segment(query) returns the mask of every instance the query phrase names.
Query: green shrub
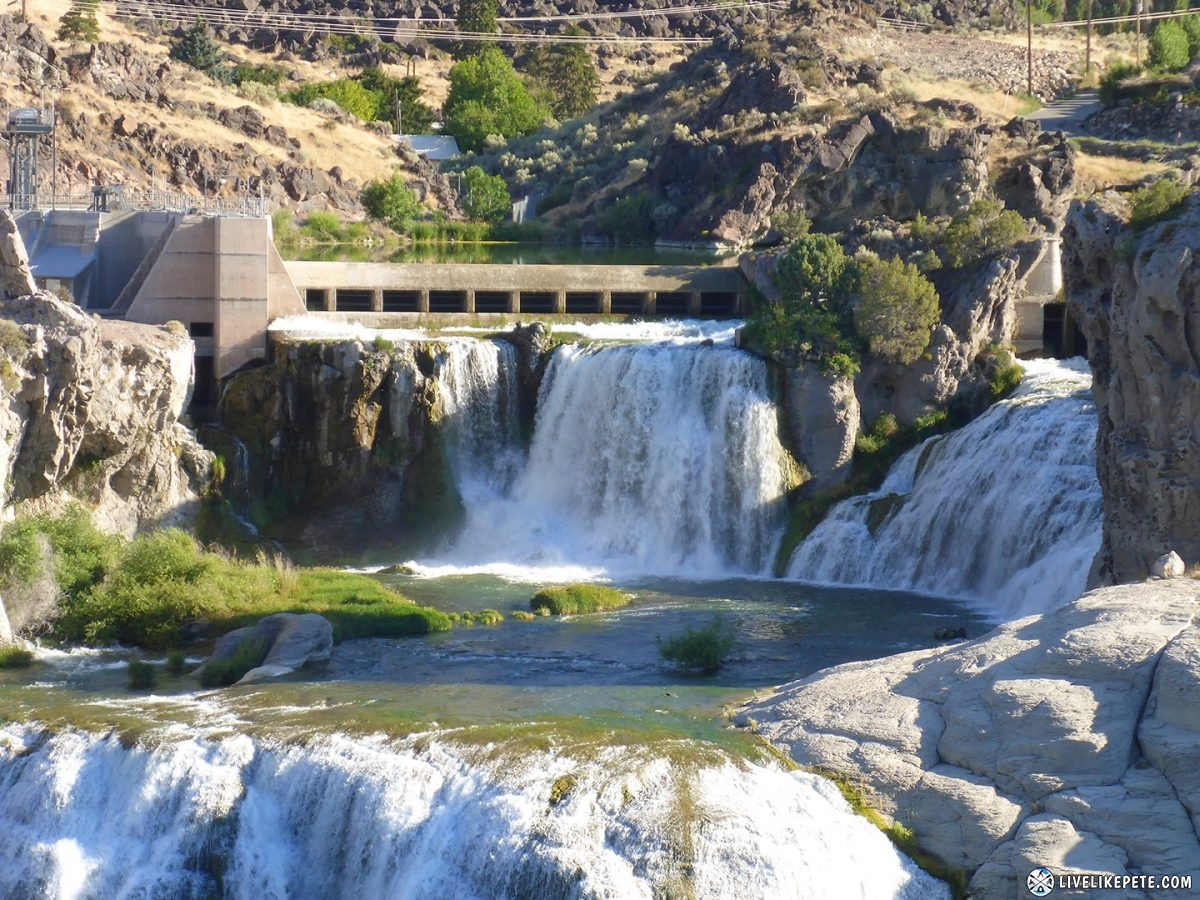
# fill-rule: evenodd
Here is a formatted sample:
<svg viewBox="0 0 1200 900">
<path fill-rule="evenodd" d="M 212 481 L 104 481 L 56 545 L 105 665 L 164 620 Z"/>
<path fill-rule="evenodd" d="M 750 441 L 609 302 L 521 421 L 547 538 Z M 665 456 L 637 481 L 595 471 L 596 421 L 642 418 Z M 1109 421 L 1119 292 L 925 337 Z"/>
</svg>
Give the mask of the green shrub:
<svg viewBox="0 0 1200 900">
<path fill-rule="evenodd" d="M 78 596 L 102 578 L 116 561 L 121 539 L 100 532 L 93 524 L 89 513 L 80 505 L 73 505 L 57 516 L 45 515 L 21 516 L 9 523 L 0 534 L 0 584 L 29 584 L 41 574 L 43 565 L 39 536 L 44 536 L 50 548 L 55 582 L 68 599 Z"/>
<path fill-rule="evenodd" d="M 172 675 L 178 676 L 185 673 L 187 666 L 186 654 L 181 650 L 173 650 L 167 653 L 166 670 Z"/>
<path fill-rule="evenodd" d="M 655 199 L 652 194 L 643 191 L 621 197 L 597 216 L 595 226 L 598 231 L 621 243 L 634 243 L 650 241 L 655 237 L 656 229 L 654 217 Z"/>
<path fill-rule="evenodd" d="M 307 238 L 315 242 L 337 243 L 343 241 L 342 223 L 336 214 L 328 211 L 314 211 L 309 213 L 300 232 Z"/>
<path fill-rule="evenodd" d="M 570 615 L 596 612 L 624 607 L 632 601 L 632 597 L 615 589 L 600 585 L 577 583 L 568 585 L 551 587 L 539 591 L 530 601 L 531 609 L 538 614 Z"/>
<path fill-rule="evenodd" d="M 699 669 L 705 674 L 714 674 L 723 666 L 735 643 L 735 636 L 725 628 L 720 619 L 714 616 L 709 625 L 699 629 L 689 629 L 681 634 L 666 640 L 656 636 L 659 652 L 663 659 L 688 669 Z"/>
<path fill-rule="evenodd" d="M 478 166 L 471 166 L 463 174 L 466 192 L 464 203 L 465 212 L 472 218 L 488 222 L 494 222 L 510 217 L 512 202 L 504 179 L 498 175 L 490 175 Z"/>
<path fill-rule="evenodd" d="M 1188 39 L 1188 52 L 1190 57 L 1194 57 L 1200 54 L 1200 15 L 1193 15 L 1183 17 L 1177 20 Z"/>
<path fill-rule="evenodd" d="M 7 669 L 26 668 L 32 665 L 34 657 L 33 652 L 23 646 L 8 646 L 0 647 L 0 669 Z"/>
<path fill-rule="evenodd" d="M 398 172 L 386 179 L 372 181 L 365 185 L 361 193 L 361 200 L 368 215 L 373 219 L 384 222 L 395 231 L 403 231 L 422 213 L 423 209 L 415 194 L 407 187 L 403 175 Z"/>
<path fill-rule="evenodd" d="M 877 418 L 868 432 L 860 435 L 856 438 L 855 451 L 860 454 L 871 454 L 876 453 L 883 449 L 901 430 L 896 416 L 890 412 L 883 412 Z"/>
<path fill-rule="evenodd" d="M 976 364 L 982 367 L 983 375 L 987 379 L 990 398 L 995 401 L 1003 398 L 1019 385 L 1023 376 L 1023 371 L 1011 349 L 997 344 L 988 344 L 982 348 L 977 357 Z"/>
<path fill-rule="evenodd" d="M 232 80 L 233 70 L 225 66 L 226 54 L 214 40 L 206 20 L 200 18 L 185 32 L 179 43 L 174 46 L 170 52 L 171 58 L 178 60 L 212 77 L 216 80 L 227 83 Z"/>
<path fill-rule="evenodd" d="M 1188 34 L 1178 22 L 1171 20 L 1163 20 L 1156 26 L 1149 40 L 1148 59 L 1151 66 L 1170 72 L 1180 71 L 1187 67 L 1191 59 Z"/>
<path fill-rule="evenodd" d="M 1141 231 L 1159 222 L 1172 217 L 1181 212 L 1191 190 L 1188 186 L 1169 178 L 1159 179 L 1146 188 L 1142 188 L 1133 192 L 1130 199 L 1131 206 L 1130 225 L 1135 231 Z"/>
<path fill-rule="evenodd" d="M 825 234 L 808 234 L 795 239 L 777 264 L 775 280 L 780 292 L 780 303 L 761 303 L 751 316 L 747 326 L 752 338 L 773 358 L 783 360 L 796 353 L 813 354 L 826 358 L 837 356 L 835 371 L 846 372 L 856 368 L 858 352 L 852 338 L 854 332 L 849 294 L 855 282 L 856 269 L 836 240 Z"/>
<path fill-rule="evenodd" d="M 287 79 L 288 70 L 281 66 L 269 64 L 259 64 L 244 62 L 235 66 L 233 72 L 233 82 L 240 86 L 250 83 L 261 84 L 276 88 Z"/>
<path fill-rule="evenodd" d="M 242 639 L 231 656 L 220 660 L 210 659 L 202 668 L 199 673 L 200 684 L 205 688 L 226 687 L 237 683 L 246 673 L 260 665 L 265 658 L 269 649 L 261 639 L 247 637 Z"/>
<path fill-rule="evenodd" d="M 99 26 L 95 12 L 100 0 L 77 0 L 68 11 L 60 18 L 56 38 L 61 41 L 88 43 L 97 43 L 100 38 Z"/>
<path fill-rule="evenodd" d="M 509 139 L 532 133 L 550 116 L 549 109 L 533 98 L 513 68 L 511 61 L 495 46 L 488 46 L 457 62 L 449 71 L 449 91 L 445 105 L 445 131 L 455 137 L 462 149 L 477 152 L 483 149 L 487 138 L 494 134 Z"/>
<path fill-rule="evenodd" d="M 907 365 L 917 360 L 928 346 L 932 331 L 940 317 L 940 299 L 935 287 L 915 266 L 896 259 L 869 258 L 860 263 L 859 300 L 853 311 L 855 329 L 873 354 L 887 361 Z"/>
<path fill-rule="evenodd" d="M 1000 202 L 980 200 L 973 202 L 967 212 L 955 216 L 945 230 L 943 240 L 948 264 L 954 268 L 960 268 L 974 264 L 986 258 L 997 256 L 1009 250 L 1026 237 L 1028 232 L 1023 219 L 1017 212 L 1005 209 Z"/>
<path fill-rule="evenodd" d="M 1117 60 L 1107 67 L 1100 79 L 1098 92 L 1100 101 L 1106 105 L 1113 105 L 1121 98 L 1123 83 L 1139 74 L 1142 70 L 1140 66 L 1120 60 Z"/>
<path fill-rule="evenodd" d="M 157 685 L 158 669 L 154 664 L 141 660 L 130 660 L 127 671 L 129 689 L 136 691 L 153 689 Z"/>
</svg>

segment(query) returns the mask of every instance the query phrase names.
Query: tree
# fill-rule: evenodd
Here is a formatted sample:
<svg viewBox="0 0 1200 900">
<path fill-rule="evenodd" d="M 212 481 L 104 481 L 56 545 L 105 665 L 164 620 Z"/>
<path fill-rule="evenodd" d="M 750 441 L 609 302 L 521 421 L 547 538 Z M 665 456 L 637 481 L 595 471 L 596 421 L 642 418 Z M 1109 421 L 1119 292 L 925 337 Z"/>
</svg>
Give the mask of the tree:
<svg viewBox="0 0 1200 900">
<path fill-rule="evenodd" d="M 361 193 L 361 201 L 369 216 L 373 219 L 384 222 L 395 231 L 403 231 L 408 224 L 420 216 L 422 207 L 413 192 L 409 190 L 401 174 L 395 173 L 389 179 L 372 181 L 365 185 Z"/>
<path fill-rule="evenodd" d="M 985 258 L 996 256 L 1012 248 L 1027 235 L 1027 229 L 1021 215 L 1013 210 L 1006 210 L 1000 202 L 979 200 L 971 204 L 967 212 L 956 215 L 946 229 L 943 238 L 947 261 L 952 268 L 960 268 L 973 264 Z"/>
<path fill-rule="evenodd" d="M 1188 34 L 1180 24 L 1171 20 L 1165 20 L 1158 24 L 1150 37 L 1148 59 L 1151 66 L 1170 72 L 1180 71 L 1188 66 L 1191 56 Z"/>
<path fill-rule="evenodd" d="M 539 94 L 557 119 L 564 120 L 579 117 L 595 106 L 599 77 L 590 53 L 582 43 L 540 45 L 526 56 L 522 68 L 537 84 Z M 580 36 L 585 33 L 575 25 L 566 31 L 567 35 Z"/>
<path fill-rule="evenodd" d="M 935 287 L 915 266 L 894 258 L 885 260 L 870 257 L 859 264 L 859 299 L 853 310 L 854 326 L 860 337 L 865 340 L 871 352 L 887 361 L 906 365 L 917 360 L 928 346 L 932 330 L 940 318 L 940 301 Z"/>
<path fill-rule="evenodd" d="M 178 60 L 209 75 L 219 81 L 228 81 L 232 76 L 232 71 L 224 68 L 225 53 L 213 39 L 206 20 L 202 18 L 185 31 L 181 41 L 173 47 L 170 53 L 171 58 Z"/>
<path fill-rule="evenodd" d="M 498 21 L 499 0 L 460 0 L 456 22 L 459 32 L 475 34 L 493 34 L 499 32 Z M 469 40 L 456 43 L 453 47 L 453 52 L 456 58 L 463 59 L 475 53 L 480 45 L 477 41 Z"/>
<path fill-rule="evenodd" d="M 364 87 L 376 93 L 379 98 L 379 104 L 374 119 L 394 121 L 396 102 L 400 104 L 399 122 L 395 122 L 397 130 L 409 134 L 423 134 L 431 132 L 435 117 L 432 109 L 423 102 L 423 94 L 418 77 L 409 76 L 399 79 L 391 78 L 374 66 L 363 70 L 358 79 Z"/>
<path fill-rule="evenodd" d="M 494 134 L 509 138 L 526 135 L 536 130 L 549 113 L 548 109 L 534 100 L 513 68 L 511 61 L 496 47 L 486 47 L 479 52 L 455 64 L 449 72 L 450 87 L 446 105 L 446 131 L 455 136 L 463 149 L 476 151 L 482 148 L 487 137 Z"/>
<path fill-rule="evenodd" d="M 98 41 L 100 36 L 96 12 L 99 0 L 74 0 L 71 8 L 61 17 L 59 28 L 56 34 L 58 40 L 71 42 L 94 43 Z"/>
<path fill-rule="evenodd" d="M 489 175 L 480 166 L 472 166 L 463 173 L 466 186 L 465 210 L 472 218 L 494 223 L 501 221 L 510 216 L 512 202 L 504 179 L 498 175 Z"/>
</svg>

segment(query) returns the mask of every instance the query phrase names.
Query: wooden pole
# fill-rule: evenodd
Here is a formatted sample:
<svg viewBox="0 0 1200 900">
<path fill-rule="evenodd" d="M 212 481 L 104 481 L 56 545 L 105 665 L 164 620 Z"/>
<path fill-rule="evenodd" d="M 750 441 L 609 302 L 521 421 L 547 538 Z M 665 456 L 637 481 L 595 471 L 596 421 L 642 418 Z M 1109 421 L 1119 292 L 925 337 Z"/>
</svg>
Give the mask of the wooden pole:
<svg viewBox="0 0 1200 900">
<path fill-rule="evenodd" d="M 1032 19 L 1031 8 L 1032 0 L 1027 0 L 1026 7 L 1027 5 L 1027 94 L 1031 97 L 1033 96 L 1032 83 Z"/>
<path fill-rule="evenodd" d="M 1087 7 L 1086 53 L 1085 58 L 1085 77 L 1090 78 L 1090 66 L 1092 35 L 1093 0 L 1088 0 Z"/>
<path fill-rule="evenodd" d="M 1140 28 L 1142 9 L 1142 0 L 1135 0 L 1136 4 L 1136 11 L 1135 28 L 1136 32 L 1135 41 L 1135 60 L 1139 69 L 1141 65 L 1140 46 Z"/>
</svg>

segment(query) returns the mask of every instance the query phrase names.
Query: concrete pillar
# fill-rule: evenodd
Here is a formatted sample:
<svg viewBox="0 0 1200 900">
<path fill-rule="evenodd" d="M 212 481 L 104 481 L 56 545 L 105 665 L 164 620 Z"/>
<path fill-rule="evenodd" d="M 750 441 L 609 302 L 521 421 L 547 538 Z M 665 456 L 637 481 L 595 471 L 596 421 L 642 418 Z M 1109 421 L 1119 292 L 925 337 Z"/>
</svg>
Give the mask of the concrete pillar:
<svg viewBox="0 0 1200 900">
<path fill-rule="evenodd" d="M 642 315 L 647 316 L 652 316 L 656 315 L 656 292 L 652 291 L 648 291 L 643 294 L 642 309 Z"/>
<path fill-rule="evenodd" d="M 693 317 L 700 317 L 702 314 L 702 296 L 700 292 L 690 292 L 688 296 L 687 305 L 687 315 Z"/>
<path fill-rule="evenodd" d="M 430 307 L 430 290 L 422 288 L 418 292 L 418 313 L 429 313 Z"/>
<path fill-rule="evenodd" d="M 611 314 L 611 302 L 612 298 L 611 291 L 601 291 L 600 295 L 598 312 L 601 314 Z"/>
<path fill-rule="evenodd" d="M 323 309 L 328 312 L 336 311 L 336 289 L 330 288 L 323 289 Z"/>
<path fill-rule="evenodd" d="M 383 292 L 382 288 L 374 288 L 371 293 L 371 311 L 378 313 L 383 311 Z"/>
<path fill-rule="evenodd" d="M 511 291 L 508 295 L 508 313 L 520 313 L 520 291 Z"/>
<path fill-rule="evenodd" d="M 566 314 L 566 291 L 557 291 L 554 298 L 553 309 L 554 313 L 559 314 Z"/>
<path fill-rule="evenodd" d="M 463 310 L 466 313 L 471 314 L 475 313 L 476 307 L 476 292 L 472 288 L 465 291 L 464 307 Z"/>
</svg>

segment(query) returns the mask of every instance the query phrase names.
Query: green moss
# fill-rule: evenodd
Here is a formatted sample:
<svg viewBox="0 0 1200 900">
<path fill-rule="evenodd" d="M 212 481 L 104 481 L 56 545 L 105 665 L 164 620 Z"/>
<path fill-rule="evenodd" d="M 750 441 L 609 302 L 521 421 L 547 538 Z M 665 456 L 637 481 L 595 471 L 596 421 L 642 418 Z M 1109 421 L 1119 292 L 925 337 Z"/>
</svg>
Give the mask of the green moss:
<svg viewBox="0 0 1200 900">
<path fill-rule="evenodd" d="M 869 804 L 863 792 L 848 779 L 838 773 L 823 769 L 813 769 L 812 772 L 830 781 L 836 786 L 855 814 L 864 818 L 884 833 L 901 852 L 908 856 L 927 873 L 947 883 L 955 900 L 965 900 L 968 896 L 969 873 L 965 870 L 950 866 L 936 856 L 923 850 L 912 831 L 899 823 L 891 822 Z"/>
<path fill-rule="evenodd" d="M 26 668 L 32 665 L 34 657 L 32 651 L 24 647 L 18 646 L 0 647 L 0 669 L 7 669 Z"/>
<path fill-rule="evenodd" d="M 531 609 L 538 614 L 573 615 L 621 608 L 631 603 L 633 598 L 629 595 L 614 589 L 600 585 L 576 583 L 562 586 L 549 587 L 538 592 L 530 601 Z"/>
<path fill-rule="evenodd" d="M 561 802 L 572 792 L 577 785 L 578 781 L 575 775 L 569 774 L 556 779 L 551 788 L 548 803 L 551 807 L 557 806 Z"/>
</svg>

